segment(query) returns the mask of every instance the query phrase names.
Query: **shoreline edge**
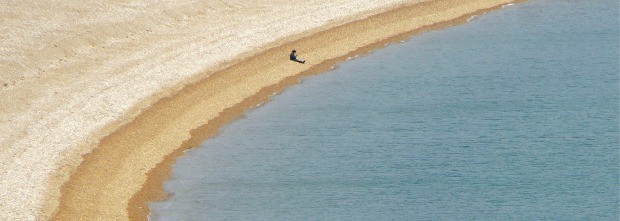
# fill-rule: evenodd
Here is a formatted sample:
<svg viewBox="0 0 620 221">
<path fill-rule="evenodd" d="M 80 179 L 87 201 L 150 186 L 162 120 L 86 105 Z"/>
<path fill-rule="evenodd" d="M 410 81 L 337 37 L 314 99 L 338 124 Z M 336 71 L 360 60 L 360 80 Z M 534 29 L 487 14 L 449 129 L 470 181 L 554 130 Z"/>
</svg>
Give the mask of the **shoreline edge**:
<svg viewBox="0 0 620 221">
<path fill-rule="evenodd" d="M 102 139 L 94 151 L 84 156 L 84 160 L 61 189 L 60 205 L 54 215 L 54 220 L 111 218 L 125 220 L 146 220 L 149 214 L 147 202 L 165 199 L 166 195 L 162 183 L 169 178 L 173 162 L 187 149 L 197 147 L 200 143 L 216 134 L 219 128 L 241 116 L 247 110 L 268 101 L 270 96 L 298 83 L 300 78 L 325 72 L 338 63 L 357 55 L 366 54 L 389 43 L 402 41 L 422 32 L 440 29 L 467 22 L 470 18 L 521 0 L 475 1 L 453 0 L 433 0 L 395 8 L 370 17 L 318 32 L 267 50 L 213 74 L 207 78 L 187 86 L 172 96 L 161 100 L 137 116 L 134 120 Z M 301 52 L 301 57 L 309 61 L 305 66 L 288 61 L 287 53 L 294 48 Z"/>
</svg>

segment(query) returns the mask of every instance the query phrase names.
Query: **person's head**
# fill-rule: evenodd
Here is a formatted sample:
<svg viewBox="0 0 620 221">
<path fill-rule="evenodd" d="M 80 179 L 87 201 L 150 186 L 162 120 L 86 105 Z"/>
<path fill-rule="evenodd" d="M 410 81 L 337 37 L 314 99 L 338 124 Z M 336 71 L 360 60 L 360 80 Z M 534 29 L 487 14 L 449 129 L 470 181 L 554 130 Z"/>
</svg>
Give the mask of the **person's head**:
<svg viewBox="0 0 620 221">
<path fill-rule="evenodd" d="M 296 50 L 292 50 L 292 53 L 296 53 Z"/>
</svg>

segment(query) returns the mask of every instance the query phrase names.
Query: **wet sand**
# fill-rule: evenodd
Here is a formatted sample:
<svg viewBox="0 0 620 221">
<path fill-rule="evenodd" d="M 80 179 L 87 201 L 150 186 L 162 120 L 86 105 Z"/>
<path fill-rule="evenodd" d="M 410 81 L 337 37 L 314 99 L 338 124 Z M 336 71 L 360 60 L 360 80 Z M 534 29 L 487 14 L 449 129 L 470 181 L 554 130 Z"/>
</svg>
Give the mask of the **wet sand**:
<svg viewBox="0 0 620 221">
<path fill-rule="evenodd" d="M 300 7 L 286 6 L 272 7 L 268 3 L 226 1 L 224 5 L 184 5 L 155 12 L 135 15 L 130 12 L 141 5 L 119 3 L 126 17 L 136 16 L 137 23 L 121 23 L 127 26 L 118 30 L 118 21 L 105 23 L 101 36 L 86 32 L 65 33 L 61 24 L 53 35 L 33 34 L 20 39 L 26 42 L 41 39 L 48 47 L 39 45 L 29 46 L 30 51 L 0 60 L 0 68 L 8 74 L 1 87 L 0 96 L 9 106 L 3 106 L 0 111 L 3 120 L 0 157 L 5 162 L 0 169 L 0 215 L 2 219 L 25 220 L 54 218 L 58 220 L 144 220 L 148 212 L 145 202 L 165 197 L 160 184 L 168 177 L 171 163 L 185 149 L 193 147 L 216 132 L 217 128 L 241 115 L 243 111 L 267 100 L 270 95 L 296 83 L 301 76 L 319 73 L 350 56 L 366 53 L 385 44 L 425 30 L 439 28 L 465 21 L 472 16 L 513 1 L 510 0 L 443 0 L 425 2 L 409 1 L 407 6 L 397 6 L 401 1 L 375 1 L 364 8 L 337 13 L 351 1 L 334 1 L 321 5 L 314 1 Z M 225 24 L 218 29 L 201 23 L 215 15 L 203 12 L 214 10 L 231 21 L 234 31 L 248 27 L 260 27 L 258 32 L 230 32 Z M 322 17 L 313 22 L 290 27 L 280 17 L 284 10 L 296 20 L 311 17 Z M 250 14 L 267 13 L 263 19 L 271 17 L 280 21 L 265 19 L 264 23 L 252 24 L 255 20 L 238 18 L 237 10 Z M 305 65 L 288 61 L 288 54 L 295 47 L 301 58 L 309 61 Z M 18 41 L 15 48 L 3 44 L 0 51 L 5 54 L 22 50 Z M 164 15 L 167 21 L 145 28 L 153 17 Z M 3 39 L 15 39 L 11 31 Z M 3 17 L 11 17 L 10 12 L 1 11 Z M 35 64 L 25 64 L 24 60 L 40 62 Z M 80 13 L 79 6 L 73 6 L 75 13 Z M 272 22 L 283 26 L 270 26 Z"/>
</svg>

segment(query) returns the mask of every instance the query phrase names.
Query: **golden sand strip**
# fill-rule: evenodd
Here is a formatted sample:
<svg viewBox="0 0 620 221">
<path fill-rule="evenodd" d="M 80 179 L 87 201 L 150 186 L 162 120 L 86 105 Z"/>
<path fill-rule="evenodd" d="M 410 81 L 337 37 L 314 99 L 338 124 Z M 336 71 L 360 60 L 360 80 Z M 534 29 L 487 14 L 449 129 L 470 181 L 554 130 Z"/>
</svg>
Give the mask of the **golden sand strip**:
<svg viewBox="0 0 620 221">
<path fill-rule="evenodd" d="M 366 53 L 374 48 L 382 47 L 386 43 L 427 30 L 440 28 L 465 21 L 473 15 L 497 8 L 514 0 L 437 0 L 402 7 L 365 19 L 320 32 L 268 50 L 212 75 L 204 80 L 186 87 L 172 97 L 161 100 L 138 116 L 135 120 L 103 139 L 95 150 L 86 156 L 84 161 L 63 187 L 60 205 L 54 220 L 145 220 L 148 212 L 144 202 L 159 199 L 163 196 L 160 184 L 168 177 L 171 164 L 182 151 L 195 146 L 199 142 L 215 133 L 217 128 L 240 115 L 243 111 L 267 100 L 270 95 L 296 83 L 299 77 L 321 72 L 352 55 Z M 295 47 L 300 56 L 308 61 L 305 65 L 287 61 L 288 52 Z"/>
<path fill-rule="evenodd" d="M 267 48 L 287 42 L 281 40 L 304 35 L 306 31 L 318 28 L 326 29 L 350 20 L 359 19 L 378 13 L 400 3 L 420 0 L 306 0 L 302 2 L 274 0 L 212 0 L 208 1 L 186 0 L 163 1 L 141 0 L 67 0 L 59 1 L 33 0 L 29 1 L 3 1 L 0 5 L 0 103 L 0 180 L 0 220 L 33 220 L 51 216 L 59 198 L 61 186 L 82 161 L 82 155 L 91 152 L 102 138 L 134 119 L 138 114 L 159 100 L 183 88 L 184 84 L 194 82 L 228 66 L 236 59 L 249 57 Z"/>
</svg>

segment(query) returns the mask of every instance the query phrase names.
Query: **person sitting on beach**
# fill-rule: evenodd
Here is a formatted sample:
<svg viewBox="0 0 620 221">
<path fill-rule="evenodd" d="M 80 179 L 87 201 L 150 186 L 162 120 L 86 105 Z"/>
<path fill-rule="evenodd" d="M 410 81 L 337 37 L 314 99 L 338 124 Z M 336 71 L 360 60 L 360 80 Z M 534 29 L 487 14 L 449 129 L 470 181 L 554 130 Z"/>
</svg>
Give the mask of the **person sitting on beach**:
<svg viewBox="0 0 620 221">
<path fill-rule="evenodd" d="M 302 61 L 297 59 L 296 54 L 296 50 L 292 50 L 292 51 L 290 55 L 290 60 L 301 63 L 305 63 L 305 60 Z"/>
</svg>

